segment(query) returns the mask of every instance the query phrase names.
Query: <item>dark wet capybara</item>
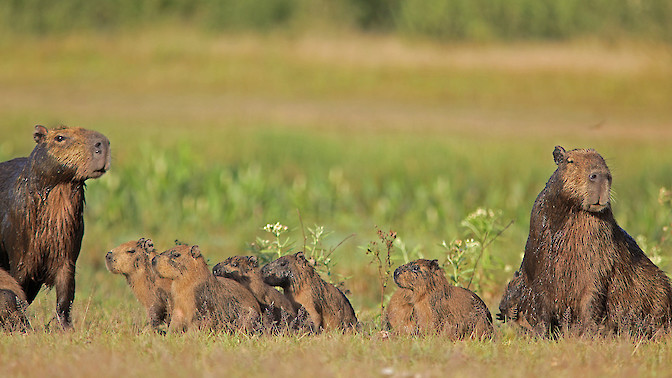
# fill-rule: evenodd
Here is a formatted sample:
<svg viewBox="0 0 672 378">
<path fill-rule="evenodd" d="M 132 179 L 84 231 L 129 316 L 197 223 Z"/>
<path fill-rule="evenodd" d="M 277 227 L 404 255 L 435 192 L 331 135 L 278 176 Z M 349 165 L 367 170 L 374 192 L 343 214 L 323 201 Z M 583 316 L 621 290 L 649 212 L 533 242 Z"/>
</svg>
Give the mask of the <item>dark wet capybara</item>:
<svg viewBox="0 0 672 378">
<path fill-rule="evenodd" d="M 274 288 L 263 281 L 256 256 L 233 256 L 217 264 L 213 269 L 213 275 L 219 276 L 235 280 L 249 290 L 255 297 L 259 303 L 263 313 L 270 313 L 272 322 L 276 325 L 280 325 L 281 321 L 287 323 L 286 326 L 296 318 L 297 311 L 287 297 Z"/>
<path fill-rule="evenodd" d="M 150 325 L 155 330 L 164 323 L 170 324 L 171 302 L 170 294 L 172 281 L 158 276 L 151 266 L 151 259 L 157 254 L 151 239 L 142 238 L 138 240 L 126 242 L 108 252 L 105 257 L 106 267 L 111 273 L 123 275 L 139 302 L 145 307 Z"/>
<path fill-rule="evenodd" d="M 647 257 L 628 233 L 618 226 L 612 212 L 610 196 L 612 175 L 605 161 L 594 149 L 567 150 L 556 145 L 553 155 L 557 168 L 536 199 L 531 214 L 529 235 L 518 277 L 514 277 L 515 284 L 507 288 L 518 293 L 505 293 L 499 308 L 503 317 L 509 316 L 514 306 L 516 315 L 541 335 L 552 335 L 557 331 L 570 330 L 579 334 L 628 333 L 635 335 L 653 336 L 657 331 L 669 328 L 672 315 L 672 291 L 668 277 Z"/>
<path fill-rule="evenodd" d="M 284 293 L 297 310 L 302 306 L 306 311 L 315 331 L 337 329 L 350 329 L 357 326 L 357 319 L 354 311 L 346 296 L 335 286 L 324 281 L 306 259 L 302 251 L 295 254 L 283 256 L 265 265 L 261 270 L 262 277 L 267 284 L 283 288 Z"/>
<path fill-rule="evenodd" d="M 173 310 L 169 329 L 173 332 L 181 332 L 194 328 L 229 331 L 240 331 L 251 332 L 259 330 L 261 324 L 259 304 L 251 293 L 236 281 L 220 277 L 214 277 L 198 246 L 178 245 L 152 258 L 152 267 L 160 277 L 172 280 L 171 289 L 171 295 L 173 303 Z"/>
<path fill-rule="evenodd" d="M 39 125 L 34 128 L 33 138 L 37 144 L 30 155 L 0 163 L 0 267 L 8 271 L 24 290 L 28 304 L 32 302 L 43 285 L 55 288 L 57 297 L 56 314 L 63 328 L 72 329 L 71 308 L 75 294 L 75 265 L 80 251 L 84 228 L 84 189 L 86 180 L 101 177 L 110 167 L 110 144 L 108 139 L 98 132 L 79 128 L 58 127 L 51 130 Z"/>
<path fill-rule="evenodd" d="M 417 324 L 417 331 L 424 334 L 433 333 L 441 334 L 454 339 L 473 338 L 480 339 L 492 337 L 494 331 L 492 323 L 492 317 L 484 302 L 474 293 L 467 289 L 451 285 L 446 278 L 445 273 L 436 260 L 419 259 L 400 266 L 394 272 L 394 281 L 400 288 L 412 291 L 411 302 L 413 306 L 413 315 Z"/>
</svg>

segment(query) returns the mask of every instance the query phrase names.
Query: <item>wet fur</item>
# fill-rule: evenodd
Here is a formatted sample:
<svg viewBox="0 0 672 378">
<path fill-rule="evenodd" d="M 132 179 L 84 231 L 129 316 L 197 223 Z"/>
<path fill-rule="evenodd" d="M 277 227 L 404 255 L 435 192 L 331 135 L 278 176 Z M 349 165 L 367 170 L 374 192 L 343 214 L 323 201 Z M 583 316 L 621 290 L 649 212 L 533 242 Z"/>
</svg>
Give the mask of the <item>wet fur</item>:
<svg viewBox="0 0 672 378">
<path fill-rule="evenodd" d="M 416 323 L 417 332 L 425 334 L 438 333 L 454 339 L 473 338 L 483 339 L 493 337 L 492 316 L 481 298 L 469 290 L 451 285 L 445 277 L 445 273 L 435 260 L 420 259 L 401 266 L 394 271 L 394 280 L 400 288 L 412 291 L 410 298 L 413 308 L 412 313 Z"/>
<path fill-rule="evenodd" d="M 159 276 L 172 280 L 171 289 L 171 296 L 173 300 L 173 311 L 171 319 L 170 330 L 174 332 L 182 332 L 192 328 L 231 331 L 244 331 L 251 332 L 260 328 L 260 308 L 255 298 L 249 291 L 233 280 L 214 276 L 197 246 L 179 245 L 152 258 L 152 266 Z"/>
<path fill-rule="evenodd" d="M 105 136 L 97 132 L 83 129 L 62 127 L 50 130 L 36 125 L 34 135 L 37 145 L 28 157 L 17 158 L 0 164 L 0 268 L 7 270 L 17 281 L 25 293 L 28 304 L 32 302 L 43 285 L 55 288 L 57 299 L 56 313 L 62 326 L 67 329 L 72 327 L 70 312 L 75 293 L 75 265 L 80 251 L 84 228 L 83 212 L 84 206 L 84 183 L 86 179 L 99 177 L 110 168 L 110 153 L 109 142 Z"/>
<path fill-rule="evenodd" d="M 513 313 L 541 335 L 549 335 L 561 330 L 570 330 L 583 334 L 628 332 L 635 335 L 653 335 L 659 330 L 669 328 L 672 317 L 672 291 L 668 277 L 648 259 L 630 235 L 619 227 L 613 215 L 609 198 L 612 177 L 603 158 L 593 150 L 578 150 L 566 151 L 558 145 L 553 154 L 558 167 L 536 199 L 532 210 L 529 234 L 519 275 L 513 279 L 500 305 L 502 317 L 507 318 Z"/>
<path fill-rule="evenodd" d="M 297 311 L 287 297 L 274 288 L 263 281 L 256 257 L 252 256 L 233 256 L 217 264 L 213 269 L 213 275 L 219 276 L 235 280 L 251 292 L 259 303 L 262 313 L 270 316 L 271 327 L 276 327 L 287 328 L 296 319 Z"/>
<path fill-rule="evenodd" d="M 131 289 L 140 303 L 145 307 L 149 323 L 153 329 L 157 330 L 163 323 L 170 324 L 171 302 L 170 292 L 172 281 L 158 276 L 151 266 L 151 259 L 157 254 L 151 239 L 142 238 L 138 240 L 126 242 L 108 252 L 105 257 L 107 269 L 112 273 L 124 275 Z"/>
<path fill-rule="evenodd" d="M 315 331 L 335 329 L 348 329 L 357 326 L 357 319 L 350 303 L 344 294 L 337 288 L 321 279 L 318 274 L 305 258 L 302 252 L 281 257 L 263 267 L 261 273 L 264 280 L 269 285 L 282 287 L 285 295 L 297 311 L 302 306 L 307 313 Z"/>
</svg>

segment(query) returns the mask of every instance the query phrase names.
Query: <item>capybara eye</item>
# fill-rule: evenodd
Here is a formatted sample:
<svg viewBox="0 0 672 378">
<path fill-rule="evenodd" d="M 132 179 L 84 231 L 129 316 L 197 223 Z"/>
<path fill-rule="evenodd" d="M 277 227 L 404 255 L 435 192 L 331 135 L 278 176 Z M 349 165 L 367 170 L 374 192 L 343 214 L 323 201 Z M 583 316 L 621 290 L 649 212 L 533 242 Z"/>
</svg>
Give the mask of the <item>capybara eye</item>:
<svg viewBox="0 0 672 378">
<path fill-rule="evenodd" d="M 131 250 L 133 249 L 129 250 L 126 252 L 132 254 L 135 253 L 135 250 Z"/>
<path fill-rule="evenodd" d="M 597 174 L 593 173 L 594 174 L 590 174 L 589 177 L 589 178 L 591 181 L 595 181 L 597 178 Z"/>
<path fill-rule="evenodd" d="M 174 258 L 178 258 L 182 255 L 179 253 L 173 253 L 172 256 Z"/>
<path fill-rule="evenodd" d="M 232 262 L 231 265 L 233 267 L 237 267 L 238 266 L 237 262 Z"/>
<path fill-rule="evenodd" d="M 58 142 L 63 142 L 66 138 L 66 137 L 62 135 L 58 135 L 53 139 Z"/>
<path fill-rule="evenodd" d="M 566 159 L 567 163 L 572 163 L 575 161 L 571 158 L 568 158 Z"/>
</svg>

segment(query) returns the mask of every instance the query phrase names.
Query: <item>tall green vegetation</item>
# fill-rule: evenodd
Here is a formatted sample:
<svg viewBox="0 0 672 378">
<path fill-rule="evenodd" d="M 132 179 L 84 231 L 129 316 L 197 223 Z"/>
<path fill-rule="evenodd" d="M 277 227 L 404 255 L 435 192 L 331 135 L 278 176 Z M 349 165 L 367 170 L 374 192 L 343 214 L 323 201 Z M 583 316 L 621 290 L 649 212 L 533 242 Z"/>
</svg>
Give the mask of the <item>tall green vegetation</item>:
<svg viewBox="0 0 672 378">
<path fill-rule="evenodd" d="M 65 0 L 59 1 L 37 0 L 11 0 L 0 3 L 0 20 L 5 29 L 35 33 L 50 33 L 84 29 L 109 30 L 174 22 L 183 23 L 210 30 L 266 31 L 284 28 L 303 30 L 317 26 L 381 31 L 422 36 L 442 40 L 460 41 L 509 40 L 556 40 L 585 37 L 595 37 L 608 40 L 624 37 L 672 41 L 672 3 L 668 0 L 468 0 L 354 0 L 340 1 L 318 0 L 160 0 Z"/>
</svg>

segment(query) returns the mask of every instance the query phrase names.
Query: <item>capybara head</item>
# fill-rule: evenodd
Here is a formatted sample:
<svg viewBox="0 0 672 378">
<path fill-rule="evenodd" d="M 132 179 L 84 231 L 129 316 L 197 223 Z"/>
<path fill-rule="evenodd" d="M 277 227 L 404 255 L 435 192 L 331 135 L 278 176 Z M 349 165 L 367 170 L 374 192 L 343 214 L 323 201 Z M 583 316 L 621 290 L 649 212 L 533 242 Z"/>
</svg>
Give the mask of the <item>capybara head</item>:
<svg viewBox="0 0 672 378">
<path fill-rule="evenodd" d="M 105 257 L 106 265 L 107 269 L 112 273 L 117 274 L 130 274 L 137 270 L 140 266 L 147 266 L 151 254 L 155 253 L 154 245 L 151 239 L 142 238 L 136 241 L 130 241 L 122 244 L 108 252 Z"/>
<path fill-rule="evenodd" d="M 200 248 L 196 245 L 192 246 L 186 245 L 178 245 L 156 256 L 152 260 L 152 268 L 160 277 L 174 280 L 189 275 L 199 274 L 203 267 L 207 268 L 207 264 L 201 253 Z"/>
<path fill-rule="evenodd" d="M 394 280 L 397 285 L 402 288 L 411 290 L 426 289 L 428 285 L 433 285 L 437 275 L 444 275 L 443 270 L 439 265 L 437 260 L 419 259 L 400 266 L 394 271 Z"/>
<path fill-rule="evenodd" d="M 110 141 L 102 134 L 95 131 L 79 128 L 60 127 L 52 129 L 37 125 L 34 132 L 34 139 L 37 145 L 30 156 L 38 160 L 41 168 L 47 175 L 57 172 L 61 175 L 66 176 L 73 181 L 83 181 L 90 178 L 97 178 L 104 174 L 111 167 Z"/>
<path fill-rule="evenodd" d="M 594 149 L 578 149 L 567 151 L 561 146 L 556 146 L 553 153 L 554 161 L 558 165 L 557 172 L 562 182 L 562 194 L 571 203 L 578 205 L 584 210 L 594 212 L 600 212 L 610 205 L 610 193 L 612 177 L 604 159 Z"/>
<path fill-rule="evenodd" d="M 307 269 L 312 269 L 312 267 L 306 259 L 303 252 L 299 252 L 295 254 L 283 256 L 265 265 L 261 270 L 262 277 L 265 283 L 272 286 L 287 287 L 294 281 L 298 281 L 301 274 L 303 272 Z"/>
<path fill-rule="evenodd" d="M 232 279 L 240 282 L 245 277 L 247 277 L 255 271 L 258 270 L 258 259 L 254 256 L 233 256 L 217 264 L 213 269 L 213 275 Z"/>
</svg>

